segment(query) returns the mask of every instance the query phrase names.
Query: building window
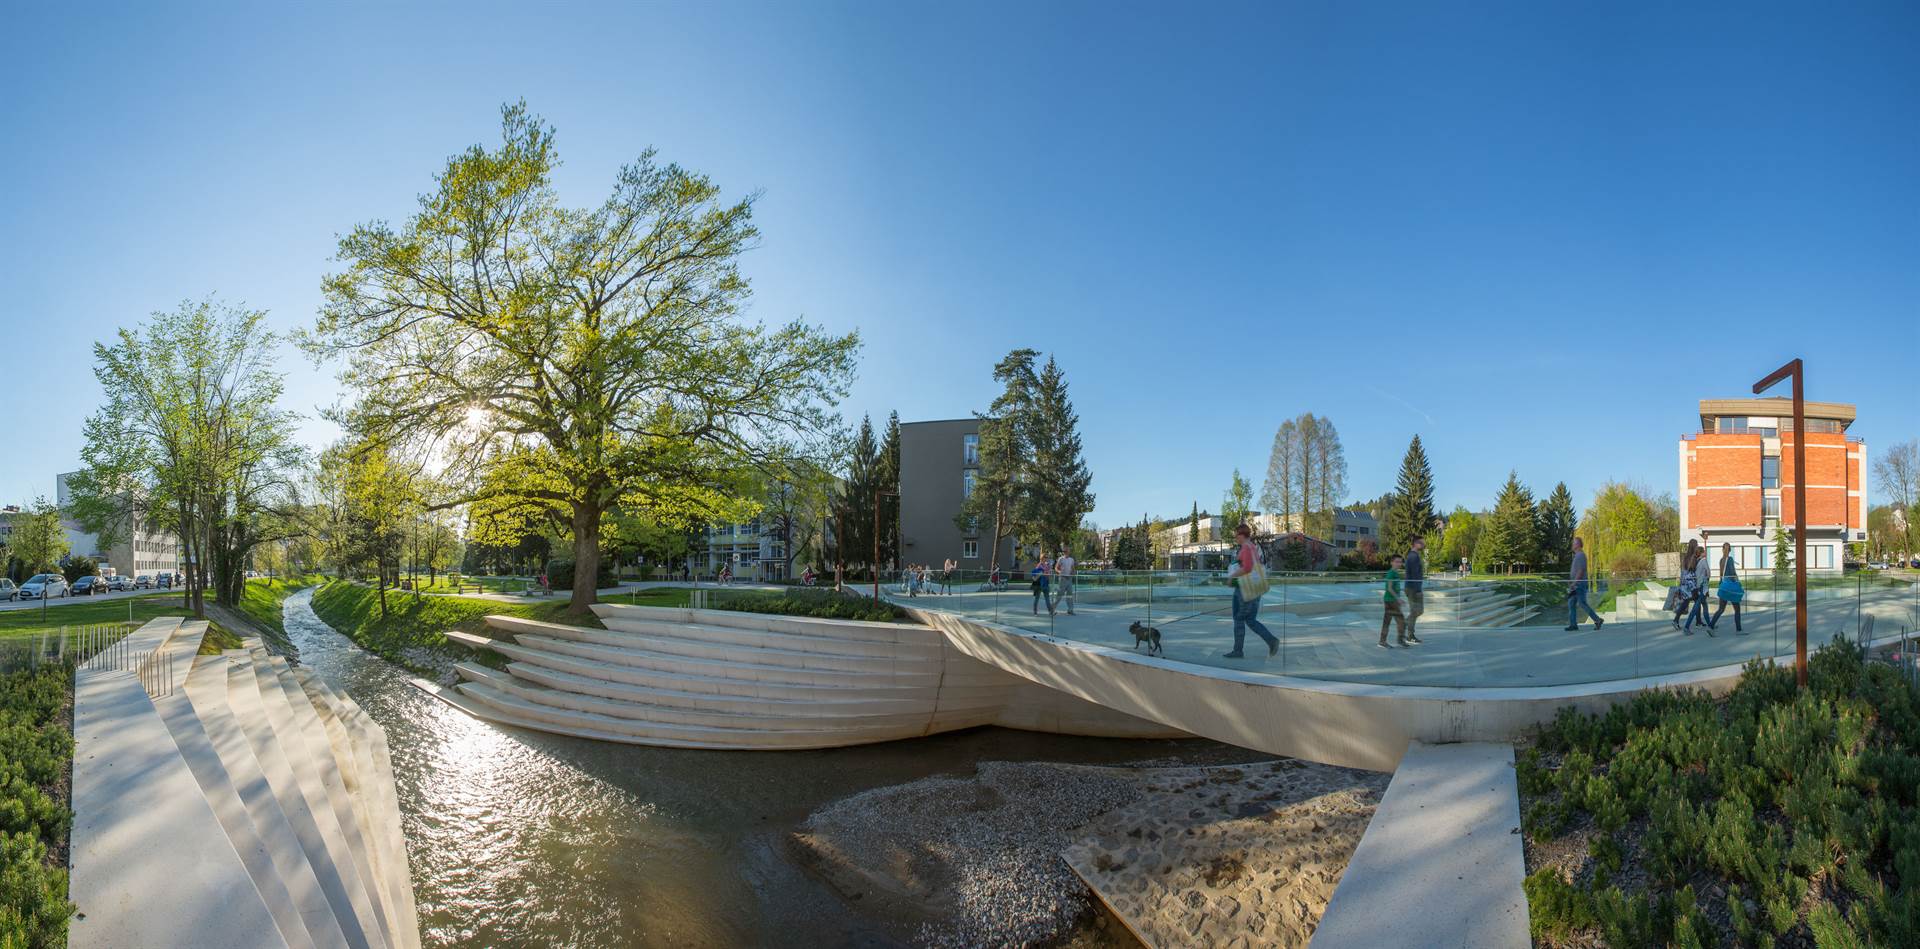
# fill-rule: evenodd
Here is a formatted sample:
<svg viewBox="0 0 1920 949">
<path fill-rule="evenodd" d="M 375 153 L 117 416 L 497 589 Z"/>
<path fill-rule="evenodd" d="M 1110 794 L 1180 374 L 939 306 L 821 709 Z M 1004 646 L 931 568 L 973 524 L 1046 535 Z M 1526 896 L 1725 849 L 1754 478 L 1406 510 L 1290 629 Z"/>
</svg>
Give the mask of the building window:
<svg viewBox="0 0 1920 949">
<path fill-rule="evenodd" d="M 970 468 L 963 471 L 963 498 L 970 498 L 974 491 L 977 471 Z"/>
<path fill-rule="evenodd" d="M 969 540 L 963 542 L 963 559 L 978 559 L 979 555 L 978 541 Z"/>
<path fill-rule="evenodd" d="M 963 438 L 963 465 L 979 465 L 979 434 L 965 434 Z"/>
<path fill-rule="evenodd" d="M 1761 479 L 1761 488 L 1779 488 L 1779 474 L 1780 458 L 1776 456 L 1764 456 L 1762 460 Z"/>
<path fill-rule="evenodd" d="M 965 534 L 978 534 L 978 517 L 968 517 L 966 524 Z"/>
<path fill-rule="evenodd" d="M 1781 498 L 1776 496 L 1763 497 L 1763 520 L 1765 525 L 1769 530 L 1776 529 L 1780 518 L 1781 508 Z"/>
</svg>

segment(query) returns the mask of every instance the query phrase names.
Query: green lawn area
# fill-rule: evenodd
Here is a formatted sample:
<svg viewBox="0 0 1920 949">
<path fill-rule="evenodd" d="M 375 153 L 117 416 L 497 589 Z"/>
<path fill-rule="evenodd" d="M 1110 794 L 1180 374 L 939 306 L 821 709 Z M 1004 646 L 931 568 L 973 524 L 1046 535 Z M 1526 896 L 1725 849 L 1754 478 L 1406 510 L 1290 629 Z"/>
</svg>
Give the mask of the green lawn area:
<svg viewBox="0 0 1920 949">
<path fill-rule="evenodd" d="M 155 593 L 136 597 L 52 606 L 46 608 L 44 619 L 40 609 L 23 609 L 0 612 L 0 638 L 35 635 L 44 630 L 68 626 L 76 626 L 129 621 L 129 603 L 132 621 L 139 624 L 158 616 L 191 616 L 191 611 L 182 605 L 182 599 L 179 593 Z"/>
<path fill-rule="evenodd" d="M 451 629 L 481 635 L 490 635 L 483 619 L 489 615 L 506 615 L 595 627 L 600 625 L 595 618 L 573 619 L 566 616 L 567 603 L 559 601 L 519 605 L 478 598 L 445 596 L 416 596 L 409 592 L 387 591 L 388 616 L 381 617 L 377 590 L 370 587 L 330 580 L 316 593 L 312 605 L 320 619 L 371 652 L 417 672 L 431 673 L 418 651 L 410 659 L 408 650 L 423 650 L 472 659 L 471 651 L 448 643 L 444 634 Z M 688 595 L 685 589 L 666 588 L 617 597 L 610 601 L 650 606 L 687 606 Z"/>
<path fill-rule="evenodd" d="M 1565 710 L 1516 761 L 1529 873 L 1525 884 L 1536 946 L 1920 946 L 1920 691 L 1888 663 L 1870 661 L 1855 647 L 1838 642 L 1820 649 L 1810 660 L 1810 688 L 1798 690 L 1789 669 L 1755 661 L 1729 695 L 1719 701 L 1697 692 L 1649 692 L 1596 717 Z"/>
</svg>

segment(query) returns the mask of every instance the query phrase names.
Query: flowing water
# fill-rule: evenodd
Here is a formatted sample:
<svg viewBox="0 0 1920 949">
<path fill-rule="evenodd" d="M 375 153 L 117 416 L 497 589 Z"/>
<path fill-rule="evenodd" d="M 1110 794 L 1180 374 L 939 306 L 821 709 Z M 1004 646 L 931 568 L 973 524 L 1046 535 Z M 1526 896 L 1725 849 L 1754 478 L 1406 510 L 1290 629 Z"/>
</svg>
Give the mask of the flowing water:
<svg viewBox="0 0 1920 949">
<path fill-rule="evenodd" d="M 991 728 L 863 747 L 810 752 L 722 752 L 655 748 L 588 741 L 485 724 L 411 687 L 407 671 L 363 651 L 317 618 L 307 589 L 286 600 L 284 622 L 302 663 L 347 693 L 384 727 L 391 751 L 424 937 L 429 945 L 520 946 L 591 946 L 896 945 L 911 936 L 913 921 L 866 915 L 802 867 L 786 844 L 787 835 L 816 807 L 854 792 L 944 773 L 969 773 L 981 759 L 1109 763 L 1172 758 L 1197 762 L 1245 759 L 1247 753 L 1205 741 L 1143 741 L 1073 738 Z"/>
</svg>

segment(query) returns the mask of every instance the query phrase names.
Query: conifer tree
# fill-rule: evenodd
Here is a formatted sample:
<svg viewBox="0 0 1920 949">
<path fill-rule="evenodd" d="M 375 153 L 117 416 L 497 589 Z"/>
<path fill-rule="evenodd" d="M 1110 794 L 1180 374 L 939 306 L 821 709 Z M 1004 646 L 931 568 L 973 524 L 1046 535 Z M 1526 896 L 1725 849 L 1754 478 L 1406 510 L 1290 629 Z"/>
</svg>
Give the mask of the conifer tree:
<svg viewBox="0 0 1920 949">
<path fill-rule="evenodd" d="M 1189 532 L 1187 538 L 1188 543 L 1193 544 L 1200 542 L 1200 514 L 1196 500 L 1193 505 L 1189 523 Z"/>
<path fill-rule="evenodd" d="M 1777 577 L 1788 577 L 1793 574 L 1795 549 L 1792 534 L 1792 528 L 1781 526 L 1775 530 L 1775 541 L 1773 557 L 1773 575 Z"/>
<path fill-rule="evenodd" d="M 1510 472 L 1509 479 L 1499 494 L 1493 511 L 1489 516 L 1476 549 L 1474 565 L 1476 572 L 1483 572 L 1495 567 L 1502 567 L 1510 572 L 1514 566 L 1534 563 L 1537 558 L 1538 543 L 1534 522 L 1534 505 L 1530 491 L 1517 479 L 1517 472 Z"/>
<path fill-rule="evenodd" d="M 1036 350 L 1020 349 L 1012 351 L 995 367 L 994 377 L 1004 388 L 980 420 L 980 464 L 972 493 L 965 499 L 955 523 L 964 531 L 981 526 L 991 527 L 990 566 L 997 568 L 1005 537 L 1031 534 L 1022 520 L 1029 507 L 1024 502 L 1027 488 L 1022 479 L 1029 463 L 1028 424 L 1037 379 L 1032 368 Z"/>
<path fill-rule="evenodd" d="M 834 561 L 843 567 L 872 562 L 874 538 L 873 530 L 874 508 L 879 481 L 884 465 L 870 418 L 864 416 L 847 459 L 848 474 L 832 505 L 834 524 Z"/>
<path fill-rule="evenodd" d="M 1431 468 L 1419 437 L 1414 435 L 1404 457 L 1397 484 L 1385 516 L 1381 532 L 1385 554 L 1406 553 L 1415 539 L 1427 536 L 1436 522 Z"/>
<path fill-rule="evenodd" d="M 1031 451 L 1024 479 L 1026 489 L 1024 522 L 1049 557 L 1053 551 L 1066 548 L 1081 525 L 1082 518 L 1094 508 L 1094 495 L 1090 492 L 1091 476 L 1082 455 L 1082 442 L 1077 430 L 1078 418 L 1068 393 L 1068 385 L 1055 360 L 1051 356 L 1035 379 L 1025 419 L 1026 439 Z"/>
<path fill-rule="evenodd" d="M 885 435 L 880 448 L 876 491 L 894 492 L 895 496 L 879 497 L 881 522 L 880 555 L 883 564 L 897 568 L 900 560 L 900 511 L 901 499 L 897 495 L 900 478 L 901 431 L 898 411 L 893 411 L 890 416 Z"/>
<path fill-rule="evenodd" d="M 1559 482 L 1546 500 L 1540 502 L 1536 512 L 1536 528 L 1540 553 L 1539 560 L 1543 566 L 1561 567 L 1570 563 L 1572 542 L 1576 527 L 1576 515 L 1570 493 L 1564 483 Z"/>
</svg>

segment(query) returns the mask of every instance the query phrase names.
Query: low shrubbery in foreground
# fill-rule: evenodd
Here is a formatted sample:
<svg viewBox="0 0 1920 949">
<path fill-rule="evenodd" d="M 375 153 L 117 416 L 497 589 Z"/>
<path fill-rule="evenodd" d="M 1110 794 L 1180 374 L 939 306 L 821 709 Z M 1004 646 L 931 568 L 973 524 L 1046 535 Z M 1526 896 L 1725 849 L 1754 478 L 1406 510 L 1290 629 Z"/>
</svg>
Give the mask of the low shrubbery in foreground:
<svg viewBox="0 0 1920 949">
<path fill-rule="evenodd" d="M 779 591 L 713 589 L 708 592 L 707 608 L 732 611 L 822 618 L 876 621 L 895 621 L 906 617 L 906 611 L 885 601 L 876 601 L 870 597 L 819 588 L 791 588 Z"/>
<path fill-rule="evenodd" d="M 1723 701 L 1688 692 L 1649 692 L 1598 717 L 1564 710 L 1517 762 L 1530 870 L 1526 885 L 1535 939 L 1544 945 L 1683 946 L 1745 945 L 1920 946 L 1920 691 L 1855 647 L 1837 642 L 1818 651 L 1810 663 L 1810 689 L 1796 690 L 1791 670 L 1756 661 L 1747 667 L 1738 686 Z"/>
<path fill-rule="evenodd" d="M 67 923 L 74 909 L 67 900 L 67 876 L 63 867 L 71 816 L 66 801 L 73 744 L 69 719 L 72 669 L 66 665 L 53 665 L 0 677 L 0 946 L 29 948 L 65 946 Z"/>
</svg>

